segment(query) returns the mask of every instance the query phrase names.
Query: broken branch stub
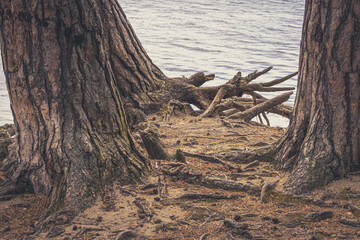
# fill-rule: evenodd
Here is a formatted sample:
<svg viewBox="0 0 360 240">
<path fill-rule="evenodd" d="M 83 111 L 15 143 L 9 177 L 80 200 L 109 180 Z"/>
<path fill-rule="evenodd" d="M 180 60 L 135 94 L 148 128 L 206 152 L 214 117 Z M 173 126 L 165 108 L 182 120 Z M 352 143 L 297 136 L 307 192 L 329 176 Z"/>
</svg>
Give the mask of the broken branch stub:
<svg viewBox="0 0 360 240">
<path fill-rule="evenodd" d="M 164 160 L 170 158 L 168 153 L 166 152 L 161 143 L 159 139 L 154 131 L 148 128 L 143 131 L 139 132 L 142 139 L 146 149 L 151 159 L 160 159 Z"/>
</svg>

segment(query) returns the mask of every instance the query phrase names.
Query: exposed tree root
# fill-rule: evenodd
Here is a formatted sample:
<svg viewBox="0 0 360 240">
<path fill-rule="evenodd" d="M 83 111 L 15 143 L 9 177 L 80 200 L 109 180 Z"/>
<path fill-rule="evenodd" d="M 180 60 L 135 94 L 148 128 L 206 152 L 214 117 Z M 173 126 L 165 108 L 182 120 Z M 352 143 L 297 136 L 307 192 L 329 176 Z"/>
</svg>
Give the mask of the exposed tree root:
<svg viewBox="0 0 360 240">
<path fill-rule="evenodd" d="M 275 148 L 276 144 L 274 144 L 269 146 L 250 151 L 236 151 L 217 154 L 216 153 L 215 157 L 228 161 L 231 161 L 237 163 L 249 163 L 253 161 L 258 160 L 262 162 L 269 162 L 273 161 L 275 154 Z"/>
<path fill-rule="evenodd" d="M 225 166 L 228 170 L 234 169 L 237 167 L 230 165 L 232 164 L 227 163 L 220 159 L 216 157 L 204 155 L 191 153 L 185 152 L 181 152 L 185 155 L 183 156 L 198 158 L 205 161 L 215 163 L 219 163 Z"/>
<path fill-rule="evenodd" d="M 193 200 L 198 199 L 205 199 L 222 200 L 229 200 L 237 198 L 237 196 L 235 195 L 228 196 L 224 195 L 216 194 L 197 194 L 193 193 L 195 194 L 186 194 L 179 197 L 179 199 L 189 199 Z"/>
<path fill-rule="evenodd" d="M 179 179 L 193 184 L 197 184 L 211 188 L 230 190 L 236 191 L 245 192 L 249 194 L 260 196 L 261 190 L 259 186 L 248 184 L 238 182 L 230 180 L 225 180 L 218 177 L 211 176 L 204 174 L 192 169 L 182 166 L 173 169 L 163 165 L 161 169 L 164 174 L 177 177 Z"/>
</svg>

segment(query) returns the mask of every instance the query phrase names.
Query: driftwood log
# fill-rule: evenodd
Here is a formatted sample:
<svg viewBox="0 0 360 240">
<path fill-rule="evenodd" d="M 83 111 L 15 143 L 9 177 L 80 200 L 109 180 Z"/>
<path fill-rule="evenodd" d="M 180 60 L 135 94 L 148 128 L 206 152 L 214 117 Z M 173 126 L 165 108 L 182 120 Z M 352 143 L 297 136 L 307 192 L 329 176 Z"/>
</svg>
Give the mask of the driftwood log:
<svg viewBox="0 0 360 240">
<path fill-rule="evenodd" d="M 285 77 L 264 83 L 250 83 L 260 76 L 270 71 L 273 67 L 269 67 L 259 72 L 255 71 L 247 76 L 243 78 L 241 72 L 239 72 L 229 81 L 218 89 L 217 93 L 210 104 L 200 116 L 200 118 L 210 117 L 216 114 L 224 115 L 233 118 L 240 118 L 245 120 L 243 121 L 250 121 L 254 116 L 259 116 L 261 123 L 263 122 L 261 116 L 263 116 L 269 126 L 270 122 L 265 113 L 266 112 L 271 112 L 289 118 L 293 108 L 281 104 L 288 100 L 292 92 L 285 93 L 272 99 L 268 100 L 257 92 L 272 92 L 293 90 L 296 88 L 290 87 L 272 87 L 289 79 L 297 74 L 297 72 L 291 74 Z M 242 94 L 248 94 L 253 98 L 241 98 Z M 247 111 L 244 113 L 240 113 L 243 111 Z"/>
</svg>

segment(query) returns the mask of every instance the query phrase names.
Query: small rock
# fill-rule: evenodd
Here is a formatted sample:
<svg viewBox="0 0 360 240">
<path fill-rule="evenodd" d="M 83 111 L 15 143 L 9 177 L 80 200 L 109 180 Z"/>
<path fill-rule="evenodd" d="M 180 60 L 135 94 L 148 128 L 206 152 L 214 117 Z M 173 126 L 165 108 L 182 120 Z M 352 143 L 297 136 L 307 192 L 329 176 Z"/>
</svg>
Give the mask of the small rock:
<svg viewBox="0 0 360 240">
<path fill-rule="evenodd" d="M 275 226 L 274 226 L 270 228 L 272 229 L 270 230 L 277 231 L 279 228 Z"/>
<path fill-rule="evenodd" d="M 68 216 L 62 214 L 62 215 L 57 216 L 55 222 L 56 225 L 63 225 L 69 223 L 70 220 Z"/>
<path fill-rule="evenodd" d="M 360 208 L 355 205 L 354 204 L 350 202 L 348 207 L 354 216 L 359 217 L 360 217 Z"/>
<path fill-rule="evenodd" d="M 158 189 L 153 189 L 148 193 L 151 195 L 157 195 L 158 193 Z"/>
<path fill-rule="evenodd" d="M 245 224 L 240 224 L 231 220 L 227 219 L 229 220 L 224 220 L 224 226 L 230 228 L 240 230 L 247 230 L 248 228 L 248 224 L 244 223 Z"/>
<path fill-rule="evenodd" d="M 318 212 L 310 213 L 304 216 L 307 221 L 314 222 L 318 222 L 327 219 L 332 218 L 334 215 L 335 214 L 331 211 L 326 211 L 322 212 Z"/>
<path fill-rule="evenodd" d="M 54 227 L 50 230 L 46 236 L 46 238 L 53 238 L 58 236 L 65 232 L 64 228 L 57 226 L 55 227 Z"/>
<path fill-rule="evenodd" d="M 155 222 L 153 223 L 158 224 L 162 222 L 160 219 L 157 219 L 153 221 Z"/>
<path fill-rule="evenodd" d="M 159 202 L 161 199 L 159 197 L 155 197 L 154 200 L 155 201 Z"/>
<path fill-rule="evenodd" d="M 140 215 L 139 213 L 139 218 L 141 219 L 145 219 L 147 216 L 146 215 L 141 213 Z"/>
<path fill-rule="evenodd" d="M 321 200 L 325 201 L 330 199 L 334 199 L 336 196 L 336 194 L 332 193 L 325 193 L 325 194 L 321 196 Z"/>
<path fill-rule="evenodd" d="M 125 231 L 124 231 L 119 234 L 115 239 L 118 240 L 126 240 L 135 239 L 137 236 L 137 234 L 129 230 Z"/>
<path fill-rule="evenodd" d="M 12 229 L 8 226 L 7 226 L 1 231 L 4 233 L 8 232 Z"/>
<path fill-rule="evenodd" d="M 238 222 L 242 221 L 243 219 L 240 215 L 236 215 L 234 218 L 235 221 Z"/>
<path fill-rule="evenodd" d="M 274 224 L 279 224 L 280 222 L 281 221 L 277 218 L 273 218 L 271 219 Z"/>
<path fill-rule="evenodd" d="M 72 229 L 74 231 L 76 231 L 78 228 L 75 224 Z"/>
<path fill-rule="evenodd" d="M 267 216 L 264 216 L 262 219 L 262 220 L 267 221 L 271 220 L 271 217 Z"/>
<path fill-rule="evenodd" d="M 175 157 L 176 160 L 180 162 L 186 163 L 186 159 L 184 154 L 179 148 L 176 152 Z"/>
<path fill-rule="evenodd" d="M 187 146 L 199 145 L 199 143 L 195 141 L 191 141 L 193 142 L 185 143 L 182 145 Z"/>
<path fill-rule="evenodd" d="M 102 216 L 98 216 L 96 219 L 97 222 L 101 222 L 103 220 Z"/>
</svg>

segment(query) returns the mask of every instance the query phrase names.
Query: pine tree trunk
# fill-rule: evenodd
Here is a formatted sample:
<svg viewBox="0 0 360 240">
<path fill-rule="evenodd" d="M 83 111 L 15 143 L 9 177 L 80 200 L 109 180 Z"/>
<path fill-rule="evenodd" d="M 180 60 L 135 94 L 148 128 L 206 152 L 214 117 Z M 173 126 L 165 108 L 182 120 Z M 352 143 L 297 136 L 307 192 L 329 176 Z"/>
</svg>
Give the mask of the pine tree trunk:
<svg viewBox="0 0 360 240">
<path fill-rule="evenodd" d="M 295 106 L 290 125 L 277 150 L 276 165 L 282 169 L 291 170 L 288 186 L 293 192 L 304 192 L 322 186 L 334 179 L 343 177 L 351 171 L 358 170 L 360 166 L 359 152 L 360 148 L 360 105 L 360 0 L 345 0 L 323 1 L 307 0 L 306 5 L 300 56 L 298 89 Z"/>
<path fill-rule="evenodd" d="M 13 155 L 12 168 L 8 169 L 11 178 L 1 189 L 1 193 L 21 193 L 28 192 L 49 195 L 51 202 L 49 215 L 66 205 L 76 213 L 90 204 L 101 187 L 110 180 L 116 179 L 123 183 L 134 181 L 140 178 L 148 168 L 148 162 L 138 150 L 129 131 L 122 103 L 121 96 L 139 103 L 143 95 L 137 95 L 137 90 L 158 88 L 154 80 L 163 75 L 149 60 L 135 36 L 127 37 L 133 34 L 131 28 L 116 1 L 105 0 L 71 1 L 60 1 L 0 0 L 0 39 L 4 69 L 15 123 L 17 148 Z M 129 71 L 134 67 L 138 71 Z"/>
</svg>

